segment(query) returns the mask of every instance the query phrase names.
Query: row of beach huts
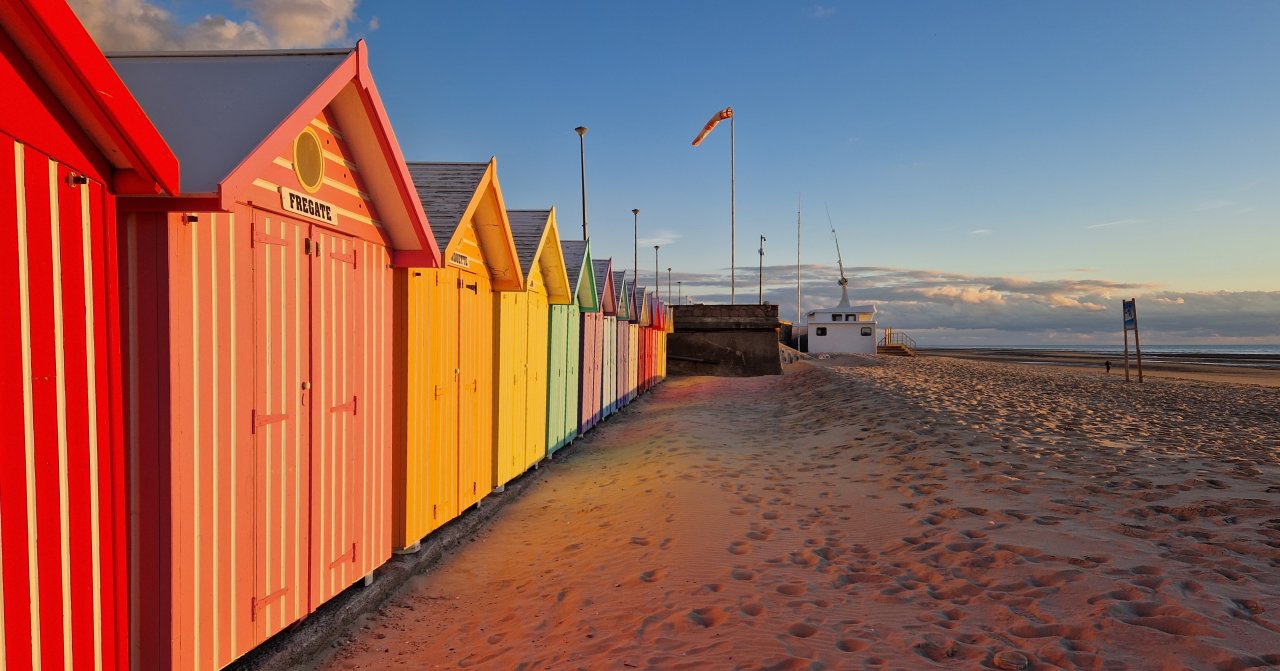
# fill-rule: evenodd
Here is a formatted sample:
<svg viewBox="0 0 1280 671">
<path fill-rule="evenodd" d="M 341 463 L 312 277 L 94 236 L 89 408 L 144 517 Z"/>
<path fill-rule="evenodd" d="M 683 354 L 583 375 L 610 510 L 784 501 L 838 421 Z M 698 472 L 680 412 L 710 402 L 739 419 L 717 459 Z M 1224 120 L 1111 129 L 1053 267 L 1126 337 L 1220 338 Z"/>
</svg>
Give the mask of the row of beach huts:
<svg viewBox="0 0 1280 671">
<path fill-rule="evenodd" d="M 412 163 L 404 160 L 370 73 L 365 45 L 345 50 L 103 55 L 63 0 L 0 0 L 0 233 L 0 307 L 5 321 L 0 361 L 5 406 L 0 412 L 0 669 L 220 669 L 376 571 L 397 549 L 410 548 L 664 379 L 670 308 L 607 258 L 594 258 L 589 241 L 562 239 L 553 209 L 510 209 L 502 196 L 496 163 Z"/>
</svg>

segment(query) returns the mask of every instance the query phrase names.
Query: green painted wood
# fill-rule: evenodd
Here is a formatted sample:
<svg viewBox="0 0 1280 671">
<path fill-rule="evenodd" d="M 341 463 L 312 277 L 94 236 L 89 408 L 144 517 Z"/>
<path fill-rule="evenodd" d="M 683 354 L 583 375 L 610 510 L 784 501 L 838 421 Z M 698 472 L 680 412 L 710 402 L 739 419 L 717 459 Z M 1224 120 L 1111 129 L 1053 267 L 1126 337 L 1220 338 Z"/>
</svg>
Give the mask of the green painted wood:
<svg viewBox="0 0 1280 671">
<path fill-rule="evenodd" d="M 547 436 L 546 441 L 548 454 L 553 453 L 569 441 L 565 434 L 564 417 L 567 394 L 566 381 L 568 357 L 567 324 L 568 305 L 551 305 L 549 314 L 548 341 L 547 412 Z"/>
</svg>

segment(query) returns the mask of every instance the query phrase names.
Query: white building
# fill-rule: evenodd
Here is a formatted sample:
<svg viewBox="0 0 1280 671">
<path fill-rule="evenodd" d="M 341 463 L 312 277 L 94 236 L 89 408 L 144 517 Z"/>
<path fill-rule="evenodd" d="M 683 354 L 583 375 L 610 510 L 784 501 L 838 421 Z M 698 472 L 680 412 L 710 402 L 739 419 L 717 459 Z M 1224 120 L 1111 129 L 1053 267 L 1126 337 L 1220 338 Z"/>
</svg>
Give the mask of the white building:
<svg viewBox="0 0 1280 671">
<path fill-rule="evenodd" d="M 874 305 L 849 306 L 846 298 L 836 307 L 816 310 L 807 312 L 807 352 L 812 353 L 876 353 L 878 336 Z"/>
</svg>

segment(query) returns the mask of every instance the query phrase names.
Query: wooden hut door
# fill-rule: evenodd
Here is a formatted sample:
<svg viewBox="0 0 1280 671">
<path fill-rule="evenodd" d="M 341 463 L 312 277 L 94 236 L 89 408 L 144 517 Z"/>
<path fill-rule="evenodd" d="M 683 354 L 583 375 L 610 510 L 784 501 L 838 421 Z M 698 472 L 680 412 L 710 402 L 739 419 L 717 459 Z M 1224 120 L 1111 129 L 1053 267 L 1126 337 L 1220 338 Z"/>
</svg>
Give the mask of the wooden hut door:
<svg viewBox="0 0 1280 671">
<path fill-rule="evenodd" d="M 306 227 L 290 219 L 254 212 L 252 222 L 254 395 L 251 416 L 253 455 L 252 508 L 254 593 L 250 605 L 255 642 L 259 642 L 305 614 L 308 608 L 306 591 L 307 561 L 309 484 L 306 478 L 311 425 L 309 305 L 309 266 L 307 262 Z"/>
<path fill-rule="evenodd" d="M 357 322 L 359 295 L 357 279 L 357 265 L 371 260 L 359 259 L 354 240 L 314 226 L 311 235 L 313 243 L 311 295 L 312 312 L 311 333 L 313 352 L 312 376 L 314 391 L 312 458 L 312 592 L 317 602 L 337 593 L 362 576 L 355 575 L 359 536 L 357 510 L 361 500 L 359 464 L 362 411 L 360 394 L 359 339 L 364 325 Z"/>
<path fill-rule="evenodd" d="M 492 413 L 492 328 L 493 298 L 487 277 L 469 273 L 456 273 L 458 286 L 457 322 L 450 327 L 457 329 L 458 373 L 456 393 L 458 425 L 456 429 L 458 450 L 455 477 L 458 508 L 465 508 L 487 495 L 493 487 Z"/>
</svg>

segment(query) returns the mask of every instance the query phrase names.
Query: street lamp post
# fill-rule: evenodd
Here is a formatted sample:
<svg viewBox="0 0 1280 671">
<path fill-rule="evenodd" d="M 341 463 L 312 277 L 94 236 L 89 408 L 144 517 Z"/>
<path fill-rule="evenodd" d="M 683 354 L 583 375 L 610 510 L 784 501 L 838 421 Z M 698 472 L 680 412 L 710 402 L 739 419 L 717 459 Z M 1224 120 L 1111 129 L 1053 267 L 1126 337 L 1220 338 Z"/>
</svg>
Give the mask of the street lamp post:
<svg viewBox="0 0 1280 671">
<path fill-rule="evenodd" d="M 587 212 L 585 184 L 585 160 L 584 137 L 588 129 L 584 126 L 579 126 L 574 129 L 580 139 L 580 159 L 581 181 L 582 205 L 582 218 L 583 240 L 588 240 Z"/>
<path fill-rule="evenodd" d="M 672 300 L 672 295 L 671 297 L 672 289 L 672 268 L 668 266 L 668 303 L 671 304 Z"/>
<path fill-rule="evenodd" d="M 760 235 L 759 260 L 759 265 L 758 278 L 759 282 L 758 297 L 758 304 L 763 304 L 763 263 L 764 251 L 763 247 L 766 240 L 765 236 Z"/>
<path fill-rule="evenodd" d="M 632 209 L 633 217 L 633 281 L 634 279 L 633 289 L 638 286 L 638 218 L 639 208 Z"/>
<path fill-rule="evenodd" d="M 660 297 L 660 285 L 659 264 L 658 262 L 660 245 L 654 245 L 655 257 L 655 282 L 654 286 L 655 290 L 655 297 Z"/>
<path fill-rule="evenodd" d="M 677 281 L 677 304 L 682 304 L 682 281 Z"/>
</svg>

